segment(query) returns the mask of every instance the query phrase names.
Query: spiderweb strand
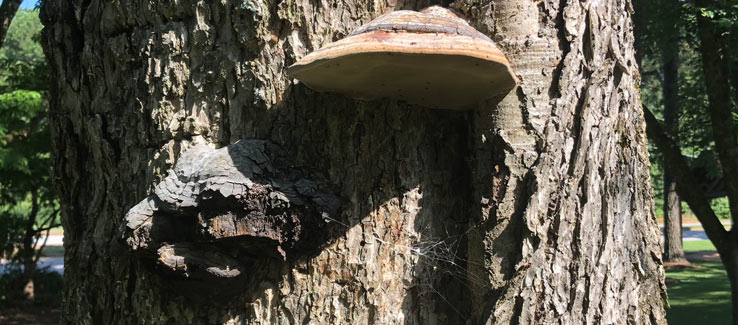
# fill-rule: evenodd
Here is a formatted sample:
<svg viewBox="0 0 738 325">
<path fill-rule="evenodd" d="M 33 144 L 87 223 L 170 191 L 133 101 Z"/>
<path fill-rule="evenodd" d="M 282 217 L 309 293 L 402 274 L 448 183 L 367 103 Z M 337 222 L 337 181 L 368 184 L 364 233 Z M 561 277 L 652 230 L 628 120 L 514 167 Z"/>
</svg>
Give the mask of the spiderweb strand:
<svg viewBox="0 0 738 325">
<path fill-rule="evenodd" d="M 420 239 L 411 246 L 387 241 L 373 234 L 362 230 L 362 236 L 371 238 L 397 252 L 408 252 L 419 257 L 417 266 L 425 269 L 446 274 L 469 290 L 473 290 L 470 285 L 478 288 L 488 286 L 489 282 L 481 276 L 468 272 L 468 266 L 483 266 L 481 264 L 462 257 L 458 255 L 461 244 L 468 234 L 483 224 L 485 221 L 480 221 L 459 234 L 455 235 L 447 235 L 443 238 L 425 235 L 425 230 L 420 231 Z M 436 288 L 433 283 L 433 279 L 422 277 L 428 279 L 416 285 L 426 288 L 432 293 L 436 294 L 448 304 L 450 308 L 463 318 L 469 317 L 463 314 L 440 292 Z M 335 223 L 350 230 L 351 226 L 324 214 L 324 221 L 328 223 Z M 424 228 L 429 229 L 430 225 Z"/>
</svg>

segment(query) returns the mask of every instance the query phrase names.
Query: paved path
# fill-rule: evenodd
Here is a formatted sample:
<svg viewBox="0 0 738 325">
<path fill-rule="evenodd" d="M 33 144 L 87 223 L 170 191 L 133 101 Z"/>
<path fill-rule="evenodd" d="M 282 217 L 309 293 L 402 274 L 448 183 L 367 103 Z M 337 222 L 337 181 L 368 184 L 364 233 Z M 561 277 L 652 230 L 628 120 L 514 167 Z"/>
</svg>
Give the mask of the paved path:
<svg viewBox="0 0 738 325">
<path fill-rule="evenodd" d="M 41 257 L 37 264 L 37 268 L 41 269 L 47 267 L 49 268 L 49 270 L 60 274 L 64 273 L 64 257 Z M 2 259 L 0 262 L 0 274 L 3 274 L 9 271 L 9 265 L 6 260 Z"/>
<path fill-rule="evenodd" d="M 63 235 L 49 235 L 49 237 L 46 244 L 48 246 L 63 246 Z"/>
<path fill-rule="evenodd" d="M 63 274 L 64 270 L 64 261 L 63 257 L 42 257 L 39 262 L 39 268 L 48 267 L 52 271 Z M 683 233 L 683 241 L 693 241 L 706 240 L 708 239 L 704 231 L 700 230 L 685 230 Z M 63 235 L 50 235 L 47 241 L 47 246 L 63 246 Z M 4 260 L 0 260 L 0 275 L 6 271 L 7 262 Z M 683 225 L 684 228 L 695 227 L 701 227 L 700 223 L 687 223 Z M 729 228 L 729 224 L 727 224 L 725 228 Z M 663 225 L 659 226 L 663 229 Z"/>
<path fill-rule="evenodd" d="M 685 223 L 681 226 L 686 230 L 683 230 L 683 241 L 691 241 L 708 240 L 706 233 L 702 230 L 692 230 L 689 228 L 700 228 L 703 226 L 699 223 Z M 730 229 L 731 225 L 730 221 L 726 221 L 722 223 L 726 229 Z M 659 226 L 663 233 L 664 224 L 660 224 Z"/>
<path fill-rule="evenodd" d="M 692 241 L 708 240 L 708 238 L 705 232 L 701 230 L 687 230 L 683 231 L 683 242 Z"/>
<path fill-rule="evenodd" d="M 56 272 L 60 274 L 64 273 L 64 257 L 41 257 L 37 265 L 38 269 L 48 267 L 50 271 Z M 50 235 L 46 243 L 46 246 L 63 246 L 63 235 Z M 7 272 L 9 266 L 7 261 L 3 259 L 0 259 L 0 274 L 3 274 Z"/>
</svg>

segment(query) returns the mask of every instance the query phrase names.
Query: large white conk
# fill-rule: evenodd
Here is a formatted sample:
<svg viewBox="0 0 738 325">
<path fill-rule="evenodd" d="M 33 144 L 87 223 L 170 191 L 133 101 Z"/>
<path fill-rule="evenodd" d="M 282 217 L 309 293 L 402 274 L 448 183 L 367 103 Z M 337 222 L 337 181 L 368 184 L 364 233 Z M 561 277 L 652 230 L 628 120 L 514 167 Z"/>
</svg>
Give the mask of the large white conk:
<svg viewBox="0 0 738 325">
<path fill-rule="evenodd" d="M 481 101 L 506 94 L 515 87 L 517 81 L 505 57 L 492 41 L 449 10 L 441 7 L 431 7 L 419 12 L 402 10 L 386 14 L 353 31 L 348 37 L 328 45 L 303 57 L 288 69 L 288 73 L 314 90 L 346 94 L 351 97 L 370 100 L 385 98 L 397 99 L 433 108 L 454 109 L 473 109 Z"/>
</svg>

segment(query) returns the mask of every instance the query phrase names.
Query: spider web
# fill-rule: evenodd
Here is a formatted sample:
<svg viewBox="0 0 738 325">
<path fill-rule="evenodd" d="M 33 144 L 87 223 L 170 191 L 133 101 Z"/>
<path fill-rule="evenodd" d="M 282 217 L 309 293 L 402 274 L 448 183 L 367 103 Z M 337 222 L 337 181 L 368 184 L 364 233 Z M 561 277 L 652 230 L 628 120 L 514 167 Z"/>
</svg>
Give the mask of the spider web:
<svg viewBox="0 0 738 325">
<path fill-rule="evenodd" d="M 462 285 L 470 292 L 477 288 L 486 287 L 490 283 L 482 276 L 468 270 L 470 266 L 482 266 L 482 264 L 469 260 L 462 252 L 466 251 L 466 241 L 470 233 L 483 225 L 483 220 L 456 234 L 450 234 L 447 230 L 445 236 L 431 235 L 431 226 L 427 225 L 417 232 L 420 236 L 410 245 L 398 244 L 381 238 L 374 234 L 362 230 L 362 234 L 384 245 L 390 249 L 403 254 L 408 253 L 418 257 L 417 263 L 413 266 L 414 270 L 414 285 L 422 288 L 428 292 L 436 295 L 463 319 L 468 319 L 468 314 L 464 314 L 443 294 L 441 289 L 436 282 L 444 279 L 436 274 L 440 273 L 447 276 L 457 284 Z M 348 230 L 352 227 L 329 216 L 323 215 L 324 221 L 328 223 L 337 223 Z"/>
</svg>

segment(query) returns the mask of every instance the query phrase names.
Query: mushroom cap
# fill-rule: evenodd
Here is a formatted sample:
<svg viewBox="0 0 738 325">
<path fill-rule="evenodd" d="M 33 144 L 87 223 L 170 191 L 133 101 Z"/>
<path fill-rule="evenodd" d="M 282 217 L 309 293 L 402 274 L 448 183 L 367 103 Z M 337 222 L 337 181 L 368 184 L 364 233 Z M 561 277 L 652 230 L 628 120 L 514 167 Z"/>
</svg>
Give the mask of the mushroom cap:
<svg viewBox="0 0 738 325">
<path fill-rule="evenodd" d="M 343 93 L 351 97 L 370 100 L 382 98 L 398 99 L 432 108 L 455 109 L 472 109 L 481 101 L 508 93 L 517 83 L 508 61 L 489 38 L 476 30 L 449 10 L 439 7 L 431 7 L 419 12 L 402 10 L 383 15 L 354 31 L 348 36 L 307 55 L 288 68 L 288 73 L 316 91 Z"/>
</svg>

